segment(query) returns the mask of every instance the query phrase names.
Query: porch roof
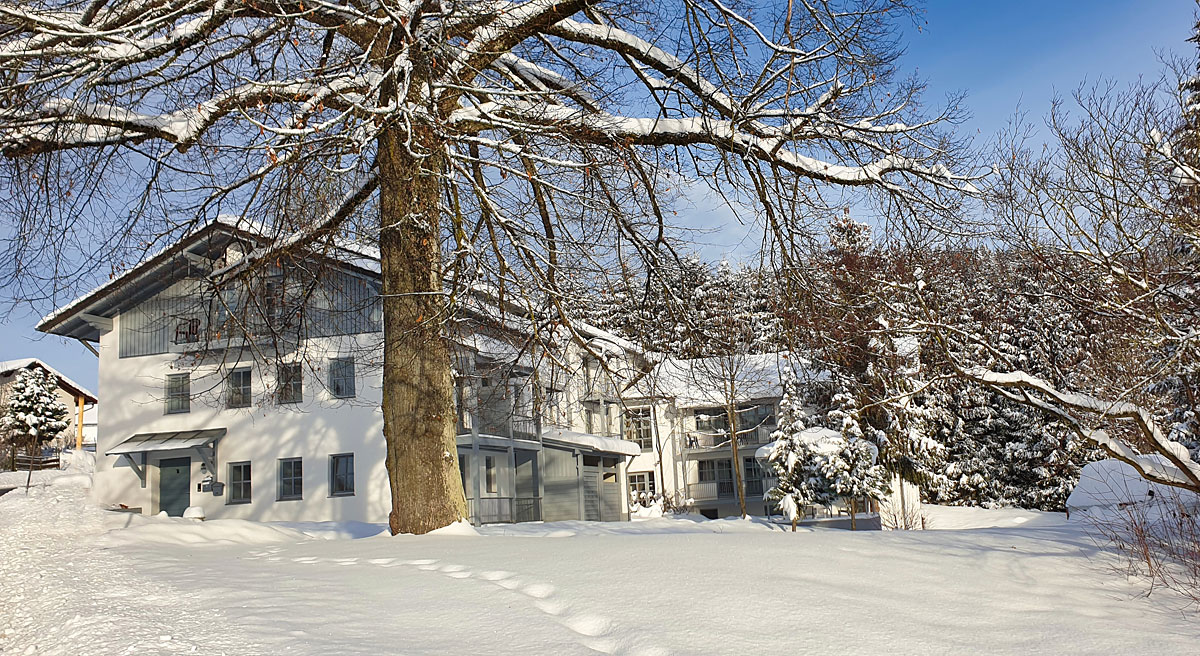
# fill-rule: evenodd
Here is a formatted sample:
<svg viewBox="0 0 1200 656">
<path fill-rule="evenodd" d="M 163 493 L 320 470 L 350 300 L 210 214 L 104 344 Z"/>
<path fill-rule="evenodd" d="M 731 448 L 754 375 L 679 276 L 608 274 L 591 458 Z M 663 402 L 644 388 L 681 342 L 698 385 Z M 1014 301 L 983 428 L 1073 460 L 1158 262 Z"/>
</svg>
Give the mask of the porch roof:
<svg viewBox="0 0 1200 656">
<path fill-rule="evenodd" d="M 596 451 L 631 456 L 642 454 L 641 446 L 633 442 L 617 438 L 608 437 L 556 428 L 545 428 L 542 433 L 543 440 L 560 443 Z"/>
<path fill-rule="evenodd" d="M 136 434 L 110 449 L 106 450 L 105 455 L 115 455 L 154 451 L 159 451 L 191 448 L 204 446 L 217 441 L 227 433 L 227 428 L 211 428 L 198 430 Z"/>
</svg>

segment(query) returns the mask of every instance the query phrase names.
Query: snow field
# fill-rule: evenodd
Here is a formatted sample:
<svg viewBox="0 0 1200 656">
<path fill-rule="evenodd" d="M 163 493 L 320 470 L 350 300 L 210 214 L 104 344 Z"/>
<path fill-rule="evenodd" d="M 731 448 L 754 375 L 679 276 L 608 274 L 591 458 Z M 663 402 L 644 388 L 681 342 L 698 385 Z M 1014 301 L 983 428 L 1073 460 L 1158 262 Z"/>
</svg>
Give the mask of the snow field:
<svg viewBox="0 0 1200 656">
<path fill-rule="evenodd" d="M 747 654 L 955 654 L 980 652 L 1014 654 L 1191 653 L 1200 635 L 1200 623 L 1169 593 L 1144 598 L 1145 584 L 1125 580 L 1110 571 L 1114 560 L 1096 550 L 1080 524 L 1050 513 L 929 507 L 932 531 L 884 533 L 809 529 L 794 533 L 759 521 L 658 519 L 619 524 L 561 523 L 487 527 L 422 537 L 374 535 L 370 526 L 264 524 L 135 517 L 101 511 L 87 504 L 79 487 L 49 486 L 0 498 L 0 652 L 47 654 L 330 654 Z"/>
</svg>

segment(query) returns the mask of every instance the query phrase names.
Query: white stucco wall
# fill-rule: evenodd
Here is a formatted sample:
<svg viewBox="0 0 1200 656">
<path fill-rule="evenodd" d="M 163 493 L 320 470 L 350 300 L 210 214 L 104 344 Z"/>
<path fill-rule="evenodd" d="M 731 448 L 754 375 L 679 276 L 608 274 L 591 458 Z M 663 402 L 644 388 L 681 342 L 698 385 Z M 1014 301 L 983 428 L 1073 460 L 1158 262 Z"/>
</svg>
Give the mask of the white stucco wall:
<svg viewBox="0 0 1200 656">
<path fill-rule="evenodd" d="M 162 458 L 191 457 L 191 505 L 202 506 L 208 518 L 240 518 L 264 521 L 308 520 L 386 522 L 390 506 L 382 428 L 380 371 L 356 356 L 356 398 L 351 401 L 333 399 L 309 366 L 304 366 L 304 403 L 279 406 L 266 397 L 275 371 L 251 363 L 254 400 L 250 408 L 228 409 L 224 408 L 224 382 L 211 363 L 204 362 L 190 369 L 173 368 L 180 356 L 172 354 L 125 358 L 116 357 L 119 316 L 114 320 L 114 330 L 101 336 L 99 387 L 110 401 L 99 406 L 94 499 L 103 504 L 123 504 L 152 514 L 159 511 L 157 462 Z M 216 448 L 217 480 L 229 483 L 229 462 L 250 461 L 252 470 L 251 503 L 229 504 L 230 486 L 220 498 L 197 490 L 203 462 L 194 451 L 150 452 L 145 488 L 124 457 L 104 455 L 106 451 L 135 434 L 203 429 L 224 428 L 228 431 Z M 294 457 L 303 458 L 303 500 L 277 501 L 277 459 Z M 344 497 L 330 497 L 329 455 L 343 453 L 355 454 L 355 495 Z M 190 372 L 193 397 L 190 413 L 165 414 L 164 394 L 166 374 Z M 315 364 L 348 352 L 347 346 L 334 340 L 310 340 L 304 353 Z"/>
</svg>

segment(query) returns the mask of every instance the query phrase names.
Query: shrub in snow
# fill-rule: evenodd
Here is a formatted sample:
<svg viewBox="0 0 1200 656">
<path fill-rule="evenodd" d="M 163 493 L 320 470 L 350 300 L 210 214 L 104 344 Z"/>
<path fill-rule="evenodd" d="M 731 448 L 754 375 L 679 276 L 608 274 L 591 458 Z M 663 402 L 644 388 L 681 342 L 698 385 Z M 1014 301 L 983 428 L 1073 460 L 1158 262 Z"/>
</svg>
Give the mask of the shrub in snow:
<svg viewBox="0 0 1200 656">
<path fill-rule="evenodd" d="M 204 509 L 199 506 L 188 506 L 185 510 L 182 516 L 186 519 L 204 520 L 206 516 Z"/>
</svg>

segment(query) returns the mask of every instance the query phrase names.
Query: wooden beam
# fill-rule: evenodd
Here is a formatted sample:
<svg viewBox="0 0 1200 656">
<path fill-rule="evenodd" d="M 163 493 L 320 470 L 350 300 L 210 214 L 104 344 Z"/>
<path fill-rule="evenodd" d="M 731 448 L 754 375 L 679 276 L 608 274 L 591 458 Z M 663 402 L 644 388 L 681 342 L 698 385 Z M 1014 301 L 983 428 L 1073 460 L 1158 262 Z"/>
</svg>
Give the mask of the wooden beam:
<svg viewBox="0 0 1200 656">
<path fill-rule="evenodd" d="M 77 417 L 77 425 L 76 450 L 82 451 L 83 447 L 83 433 L 84 411 L 85 397 L 81 395 L 76 396 L 78 410 Z"/>
<path fill-rule="evenodd" d="M 79 318 L 93 327 L 102 332 L 107 332 L 113 330 L 113 319 L 86 313 L 79 313 Z"/>
</svg>

